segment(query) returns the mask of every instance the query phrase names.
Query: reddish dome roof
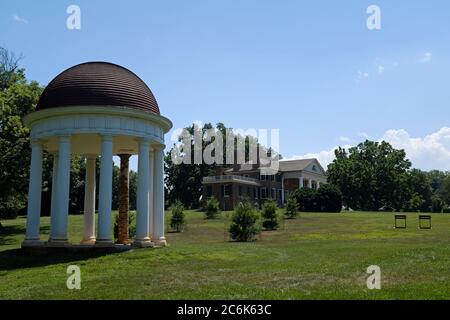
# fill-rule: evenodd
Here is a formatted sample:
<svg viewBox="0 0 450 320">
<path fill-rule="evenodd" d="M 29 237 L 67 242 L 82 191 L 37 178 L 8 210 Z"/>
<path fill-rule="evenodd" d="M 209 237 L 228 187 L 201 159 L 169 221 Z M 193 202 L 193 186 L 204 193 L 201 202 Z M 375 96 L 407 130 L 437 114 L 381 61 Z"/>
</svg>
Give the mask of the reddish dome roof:
<svg viewBox="0 0 450 320">
<path fill-rule="evenodd" d="M 51 81 L 45 89 L 42 94 L 37 105 L 36 110 L 68 106 L 122 106 L 160 114 L 159 108 L 156 100 L 153 94 L 149 88 L 139 77 L 129 70 L 125 68 L 115 64 L 104 62 L 87 62 L 72 67 L 62 72 Z"/>
</svg>

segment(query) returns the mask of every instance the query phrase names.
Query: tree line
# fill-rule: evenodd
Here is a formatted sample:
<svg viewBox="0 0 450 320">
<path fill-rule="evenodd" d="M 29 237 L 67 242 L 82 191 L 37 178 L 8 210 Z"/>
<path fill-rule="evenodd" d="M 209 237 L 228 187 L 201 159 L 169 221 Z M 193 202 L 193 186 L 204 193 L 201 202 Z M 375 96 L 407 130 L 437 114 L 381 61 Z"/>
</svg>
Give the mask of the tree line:
<svg viewBox="0 0 450 320">
<path fill-rule="evenodd" d="M 411 167 L 411 163 L 406 157 L 405 151 L 393 148 L 389 143 L 384 141 L 378 142 L 367 140 L 347 150 L 340 147 L 335 151 L 335 159 L 328 167 L 327 173 L 329 183 L 333 184 L 339 188 L 342 193 L 344 206 L 356 210 L 374 211 L 379 210 L 393 211 L 424 212 L 448 212 L 450 203 L 450 173 L 437 170 L 427 172 Z"/>
</svg>

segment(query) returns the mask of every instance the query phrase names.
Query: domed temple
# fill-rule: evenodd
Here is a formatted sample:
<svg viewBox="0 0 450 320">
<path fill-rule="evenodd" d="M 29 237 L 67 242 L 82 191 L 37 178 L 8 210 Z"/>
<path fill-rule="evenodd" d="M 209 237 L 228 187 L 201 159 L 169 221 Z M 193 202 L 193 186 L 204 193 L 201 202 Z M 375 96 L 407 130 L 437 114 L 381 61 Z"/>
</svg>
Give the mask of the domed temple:
<svg viewBox="0 0 450 320">
<path fill-rule="evenodd" d="M 113 155 L 118 155 L 128 165 L 128 160 L 131 155 L 138 155 L 138 179 L 136 209 L 136 234 L 133 245 L 143 247 L 166 244 L 164 232 L 164 136 L 172 127 L 171 121 L 161 115 L 156 99 L 146 84 L 131 71 L 118 65 L 104 62 L 88 62 L 71 67 L 52 80 L 42 93 L 35 111 L 24 118 L 25 125 L 30 128 L 30 135 L 32 151 L 26 230 L 26 237 L 21 247 L 34 247 L 38 246 L 57 247 L 71 246 L 68 240 L 68 220 L 71 155 L 83 155 L 86 159 L 86 169 L 83 244 L 103 247 L 113 246 L 112 231 L 112 199 Z M 54 159 L 52 179 L 50 236 L 47 242 L 40 241 L 40 218 L 42 179 L 42 162 L 44 150 L 52 154 Z M 98 225 L 96 233 L 95 207 L 96 201 L 96 160 L 100 157 L 100 168 L 98 197 Z"/>
</svg>

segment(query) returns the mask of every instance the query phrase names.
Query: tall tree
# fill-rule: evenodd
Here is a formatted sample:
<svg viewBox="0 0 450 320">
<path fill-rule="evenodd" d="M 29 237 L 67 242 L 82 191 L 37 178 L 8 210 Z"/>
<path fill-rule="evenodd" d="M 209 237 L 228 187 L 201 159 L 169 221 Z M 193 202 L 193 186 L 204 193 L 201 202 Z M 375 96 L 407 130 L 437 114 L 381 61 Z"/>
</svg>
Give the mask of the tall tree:
<svg viewBox="0 0 450 320">
<path fill-rule="evenodd" d="M 328 176 L 329 182 L 338 186 L 343 194 L 344 203 L 353 208 L 365 210 L 377 210 L 383 206 L 391 206 L 400 209 L 403 203 L 404 193 L 404 187 L 407 182 L 407 172 L 412 164 L 406 158 L 405 150 L 396 150 L 388 143 L 384 141 L 376 142 L 367 140 L 355 147 L 350 148 L 348 152 L 344 149 L 340 148 L 335 151 L 336 158 L 328 167 Z"/>
<path fill-rule="evenodd" d="M 34 110 L 43 89 L 36 81 L 28 82 L 26 81 L 24 70 L 18 68 L 18 60 L 6 49 L 0 47 L 0 161 L 1 165 L 0 170 L 0 217 L 12 217 L 17 215 L 20 211 L 26 207 L 26 194 L 29 175 L 30 150 L 29 131 L 24 125 L 22 121 L 22 117 Z M 46 166 L 47 158 L 47 154 L 44 154 L 44 166 Z M 44 179 L 43 184 L 49 184 Z"/>
</svg>

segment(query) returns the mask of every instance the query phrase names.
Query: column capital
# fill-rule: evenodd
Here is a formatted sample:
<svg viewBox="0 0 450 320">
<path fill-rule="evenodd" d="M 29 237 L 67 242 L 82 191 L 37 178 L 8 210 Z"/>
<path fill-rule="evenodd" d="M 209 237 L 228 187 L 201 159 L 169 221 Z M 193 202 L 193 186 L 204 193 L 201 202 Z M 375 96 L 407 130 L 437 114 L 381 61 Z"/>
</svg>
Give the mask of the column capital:
<svg viewBox="0 0 450 320">
<path fill-rule="evenodd" d="M 58 135 L 58 138 L 59 142 L 70 142 L 71 138 L 71 135 L 70 135 L 64 134 L 66 135 Z"/>
<path fill-rule="evenodd" d="M 103 142 L 104 141 L 112 141 L 114 137 L 112 134 L 100 134 L 100 136 Z"/>
<path fill-rule="evenodd" d="M 166 146 L 164 145 L 166 144 L 155 144 L 157 143 L 151 145 L 151 150 L 156 151 L 160 151 L 164 150 Z"/>
<path fill-rule="evenodd" d="M 32 138 L 34 139 L 30 139 L 30 143 L 32 147 L 35 146 L 39 146 L 43 147 L 43 144 L 46 142 L 40 139 Z"/>
<path fill-rule="evenodd" d="M 96 160 L 98 156 L 97 154 L 85 154 L 86 159 L 89 160 Z"/>
<path fill-rule="evenodd" d="M 151 141 L 149 138 L 141 137 L 137 138 L 134 140 L 136 141 L 140 144 L 146 144 L 150 145 Z"/>
</svg>

